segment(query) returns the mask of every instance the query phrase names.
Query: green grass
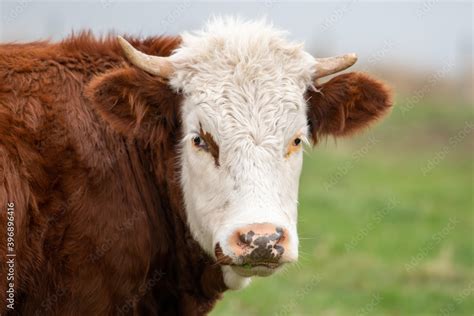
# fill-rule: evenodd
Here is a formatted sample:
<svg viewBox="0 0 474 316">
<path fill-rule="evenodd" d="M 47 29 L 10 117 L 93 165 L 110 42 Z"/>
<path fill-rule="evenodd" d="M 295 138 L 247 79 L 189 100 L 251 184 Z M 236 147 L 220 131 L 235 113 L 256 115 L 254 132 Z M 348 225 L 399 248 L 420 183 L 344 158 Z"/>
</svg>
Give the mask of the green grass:
<svg viewBox="0 0 474 316">
<path fill-rule="evenodd" d="M 241 291 L 228 291 L 210 315 L 474 315 L 474 286 L 473 129 L 468 127 L 468 135 L 453 143 L 453 138 L 470 122 L 474 124 L 473 105 L 443 103 L 426 101 L 403 113 L 400 109 L 404 103 L 400 101 L 389 118 L 363 135 L 349 140 L 328 140 L 307 152 L 301 179 L 299 217 L 300 258 L 298 263 L 271 277 L 254 279 L 249 287 Z M 441 152 L 443 157 L 427 168 L 428 162 Z"/>
</svg>

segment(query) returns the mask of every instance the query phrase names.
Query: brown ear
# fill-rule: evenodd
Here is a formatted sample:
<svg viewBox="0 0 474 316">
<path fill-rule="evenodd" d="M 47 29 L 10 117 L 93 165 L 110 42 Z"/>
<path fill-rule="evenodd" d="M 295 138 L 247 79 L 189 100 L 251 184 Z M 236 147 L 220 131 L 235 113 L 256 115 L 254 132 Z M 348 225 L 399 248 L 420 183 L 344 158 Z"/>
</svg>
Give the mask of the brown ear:
<svg viewBox="0 0 474 316">
<path fill-rule="evenodd" d="M 321 136 L 347 136 L 352 134 L 367 127 L 378 119 L 387 114 L 392 105 L 391 91 L 384 84 L 362 73 L 347 73 L 334 77 L 329 81 L 316 87 L 318 91 L 308 91 L 308 116 L 312 137 L 315 144 Z"/>
<path fill-rule="evenodd" d="M 102 118 L 115 130 L 121 134 L 128 137 L 148 138 L 152 136 L 151 133 L 160 133 L 160 127 L 175 128 L 179 119 L 178 109 L 180 102 L 180 97 L 171 90 L 166 83 L 161 79 L 134 68 L 121 68 L 96 77 L 91 81 L 86 89 L 86 94 Z"/>
</svg>

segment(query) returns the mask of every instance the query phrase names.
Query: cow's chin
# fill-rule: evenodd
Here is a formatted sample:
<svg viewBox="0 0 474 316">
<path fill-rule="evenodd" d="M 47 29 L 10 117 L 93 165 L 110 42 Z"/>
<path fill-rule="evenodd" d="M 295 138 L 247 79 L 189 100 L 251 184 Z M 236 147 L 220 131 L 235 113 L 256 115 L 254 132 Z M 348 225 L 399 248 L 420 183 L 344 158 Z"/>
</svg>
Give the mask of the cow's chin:
<svg viewBox="0 0 474 316">
<path fill-rule="evenodd" d="M 270 266 L 264 265 L 248 266 L 232 265 L 231 267 L 234 272 L 240 276 L 245 277 L 250 277 L 257 276 L 264 277 L 269 276 L 278 271 L 280 266 Z"/>
</svg>

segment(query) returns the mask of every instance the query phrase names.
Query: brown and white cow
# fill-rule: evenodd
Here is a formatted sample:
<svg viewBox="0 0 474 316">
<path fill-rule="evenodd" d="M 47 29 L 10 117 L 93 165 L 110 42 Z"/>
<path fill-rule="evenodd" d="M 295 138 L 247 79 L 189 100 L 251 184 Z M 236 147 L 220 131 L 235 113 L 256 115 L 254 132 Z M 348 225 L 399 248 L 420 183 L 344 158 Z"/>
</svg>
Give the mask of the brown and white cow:
<svg viewBox="0 0 474 316">
<path fill-rule="evenodd" d="M 316 79 L 347 68 L 355 62 L 354 54 L 318 60 L 304 51 L 302 45 L 288 41 L 283 33 L 264 22 L 246 22 L 229 18 L 216 18 L 199 32 L 183 34 L 179 37 L 155 37 L 141 41 L 129 38 L 97 40 L 85 32 L 57 43 L 4 44 L 0 46 L 0 273 L 0 313 L 11 315 L 45 315 L 206 314 L 225 290 L 245 287 L 253 276 L 267 276 L 298 257 L 297 216 L 297 191 L 303 157 L 302 145 L 326 136 L 346 136 L 363 129 L 387 113 L 391 106 L 390 94 L 383 84 L 362 73 L 345 73 L 319 85 Z M 7 228 L 13 225 L 15 231 L 7 236 Z"/>
</svg>

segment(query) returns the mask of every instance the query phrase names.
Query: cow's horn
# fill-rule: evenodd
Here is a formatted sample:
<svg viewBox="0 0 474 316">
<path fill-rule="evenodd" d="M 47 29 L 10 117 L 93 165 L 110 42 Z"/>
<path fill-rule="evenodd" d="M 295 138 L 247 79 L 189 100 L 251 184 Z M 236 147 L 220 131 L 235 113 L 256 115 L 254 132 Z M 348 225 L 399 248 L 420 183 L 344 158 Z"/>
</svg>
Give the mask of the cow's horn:
<svg viewBox="0 0 474 316">
<path fill-rule="evenodd" d="M 174 69 L 172 62 L 166 57 L 162 57 L 144 54 L 136 49 L 126 40 L 122 37 L 118 35 L 118 41 L 124 52 L 127 58 L 132 64 L 141 69 L 151 74 L 166 78 L 167 78 L 173 73 Z"/>
<path fill-rule="evenodd" d="M 351 66 L 357 61 L 357 57 L 355 53 L 347 54 L 333 57 L 323 58 L 316 58 L 316 74 L 315 79 L 327 76 L 341 71 L 346 69 Z"/>
</svg>

